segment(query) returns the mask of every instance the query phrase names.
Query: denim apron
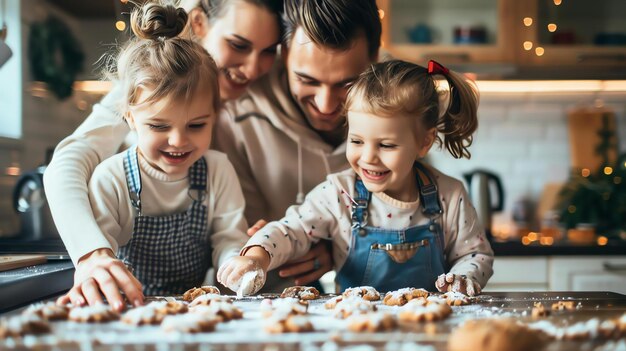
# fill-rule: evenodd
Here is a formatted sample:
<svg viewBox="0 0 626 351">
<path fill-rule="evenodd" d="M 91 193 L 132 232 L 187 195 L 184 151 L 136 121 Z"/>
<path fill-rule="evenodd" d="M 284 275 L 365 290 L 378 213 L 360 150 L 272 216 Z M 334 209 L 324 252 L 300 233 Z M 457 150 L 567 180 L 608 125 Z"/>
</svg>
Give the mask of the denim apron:
<svg viewBox="0 0 626 351">
<path fill-rule="evenodd" d="M 119 248 L 118 257 L 132 269 L 134 275 L 143 285 L 144 295 L 168 295 L 181 294 L 191 287 L 200 286 L 210 265 L 210 255 L 211 251 L 209 238 L 207 208 L 203 203 L 206 193 L 207 165 L 203 156 L 189 168 L 190 187 L 187 194 L 194 200 L 186 212 L 156 217 L 142 215 L 140 195 L 141 191 L 141 178 L 138 163 L 136 147 L 132 147 L 125 154 L 124 165 L 131 202 L 137 213 L 135 217 L 132 237 L 126 245 Z"/>
<path fill-rule="evenodd" d="M 409 287 L 422 288 L 433 291 L 436 278 L 441 274 L 445 273 L 444 246 L 443 232 L 439 223 L 434 220 L 441 216 L 442 210 L 439 202 L 437 186 L 432 177 L 424 166 L 416 161 L 415 166 L 420 198 L 424 214 L 430 218 L 430 222 L 425 225 L 414 226 L 400 230 L 389 230 L 382 228 L 367 226 L 368 208 L 372 195 L 366 188 L 360 178 L 355 179 L 355 202 L 352 206 L 352 232 L 350 249 L 345 263 L 337 275 L 337 281 L 340 291 L 350 287 L 363 286 L 371 286 L 383 292 Z"/>
</svg>

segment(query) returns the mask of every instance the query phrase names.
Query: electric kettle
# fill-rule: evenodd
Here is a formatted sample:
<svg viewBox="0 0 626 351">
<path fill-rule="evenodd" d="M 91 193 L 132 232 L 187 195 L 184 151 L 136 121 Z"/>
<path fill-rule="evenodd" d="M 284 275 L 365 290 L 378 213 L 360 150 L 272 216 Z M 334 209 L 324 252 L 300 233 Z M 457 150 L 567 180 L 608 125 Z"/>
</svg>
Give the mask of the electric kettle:
<svg viewBox="0 0 626 351">
<path fill-rule="evenodd" d="M 24 173 L 18 180 L 14 189 L 13 196 L 13 205 L 15 210 L 19 213 L 21 224 L 21 238 L 27 240 L 59 239 L 59 236 L 53 221 L 45 196 L 43 184 L 43 174 L 45 170 L 46 166 L 41 166 L 34 170 Z"/>
<path fill-rule="evenodd" d="M 502 211 L 504 206 L 504 193 L 502 183 L 499 177 L 493 173 L 485 170 L 476 170 L 463 174 L 468 185 L 470 197 L 475 208 L 479 219 L 489 235 L 491 229 L 492 214 L 497 211 Z"/>
</svg>

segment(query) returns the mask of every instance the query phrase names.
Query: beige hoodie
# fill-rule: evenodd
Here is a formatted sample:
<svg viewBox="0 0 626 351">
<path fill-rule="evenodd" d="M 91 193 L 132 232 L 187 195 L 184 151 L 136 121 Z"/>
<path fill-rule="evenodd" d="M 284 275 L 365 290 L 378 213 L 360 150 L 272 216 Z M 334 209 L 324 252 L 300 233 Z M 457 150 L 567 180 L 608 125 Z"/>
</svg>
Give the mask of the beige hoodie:
<svg viewBox="0 0 626 351">
<path fill-rule="evenodd" d="M 327 175 L 349 168 L 345 153 L 345 142 L 336 148 L 325 142 L 308 123 L 303 113 L 292 97 L 288 87 L 287 72 L 279 59 L 271 72 L 251 86 L 248 93 L 236 101 L 228 103 L 224 109 L 216 126 L 213 141 L 213 147 L 227 154 L 237 171 L 246 202 L 246 218 L 251 225 L 259 219 L 277 220 L 283 217 L 288 207 L 302 202 L 306 194 L 326 179 Z"/>
</svg>

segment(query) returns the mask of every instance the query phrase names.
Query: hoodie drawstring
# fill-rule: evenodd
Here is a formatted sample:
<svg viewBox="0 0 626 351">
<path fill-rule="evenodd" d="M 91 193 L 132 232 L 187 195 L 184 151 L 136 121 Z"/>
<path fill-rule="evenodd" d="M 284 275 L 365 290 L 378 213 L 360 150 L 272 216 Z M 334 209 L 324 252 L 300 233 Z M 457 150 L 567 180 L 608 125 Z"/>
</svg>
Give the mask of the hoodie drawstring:
<svg viewBox="0 0 626 351">
<path fill-rule="evenodd" d="M 296 204 L 301 204 L 304 202 L 303 181 L 303 168 L 302 147 L 300 142 L 298 139 L 297 143 L 298 149 L 298 192 L 296 196 Z M 327 177 L 331 172 L 330 166 L 327 158 L 324 152 L 320 150 L 318 155 L 322 158 L 326 173 Z"/>
<path fill-rule="evenodd" d="M 302 204 L 304 200 L 303 185 L 303 176 L 302 161 L 302 147 L 300 142 L 298 139 L 297 143 L 298 149 L 298 192 L 296 198 L 296 204 Z"/>
</svg>

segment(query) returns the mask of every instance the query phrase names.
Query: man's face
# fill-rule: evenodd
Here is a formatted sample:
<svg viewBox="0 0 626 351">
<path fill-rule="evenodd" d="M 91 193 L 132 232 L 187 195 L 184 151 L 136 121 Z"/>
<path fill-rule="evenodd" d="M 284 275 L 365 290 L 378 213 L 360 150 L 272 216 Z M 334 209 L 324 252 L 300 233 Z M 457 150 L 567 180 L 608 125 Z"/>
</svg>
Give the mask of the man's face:
<svg viewBox="0 0 626 351">
<path fill-rule="evenodd" d="M 344 117 L 341 112 L 345 101 L 348 89 L 352 82 L 372 63 L 368 51 L 368 46 L 365 36 L 359 36 L 348 50 L 340 50 L 319 46 L 314 43 L 307 37 L 302 28 L 297 28 L 287 49 L 286 60 L 290 91 L 305 115 L 311 126 L 319 132 L 330 132 L 336 130 L 344 121 Z"/>
</svg>

